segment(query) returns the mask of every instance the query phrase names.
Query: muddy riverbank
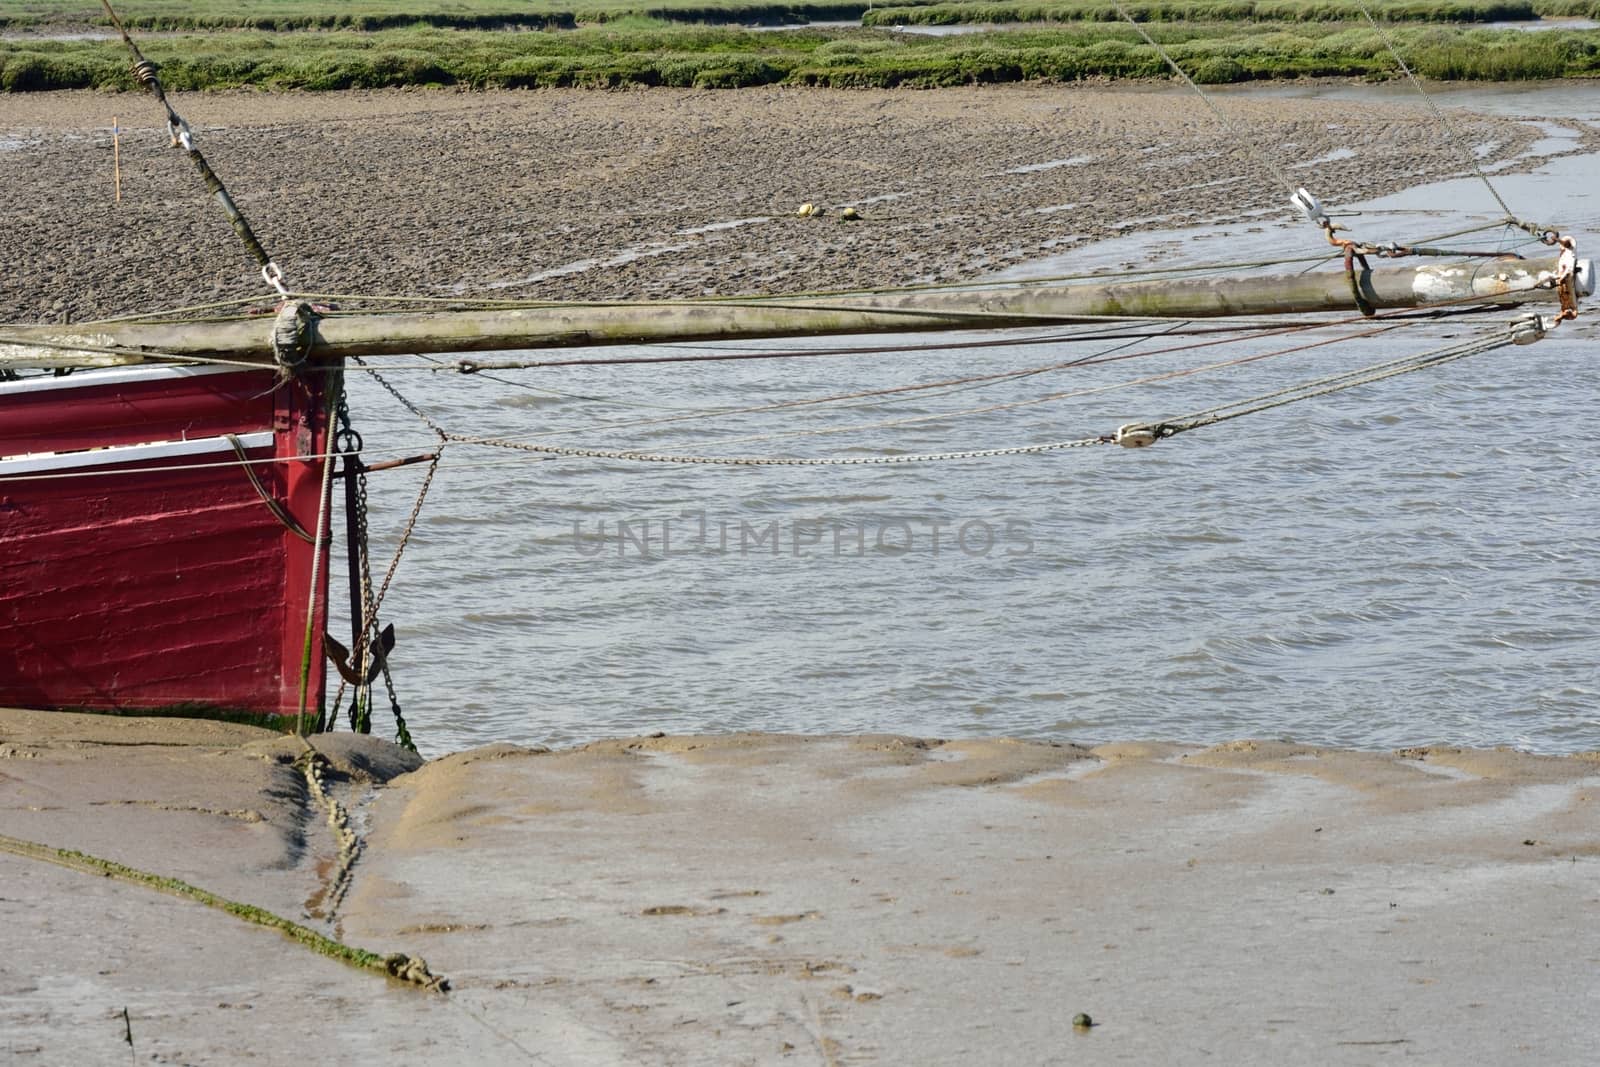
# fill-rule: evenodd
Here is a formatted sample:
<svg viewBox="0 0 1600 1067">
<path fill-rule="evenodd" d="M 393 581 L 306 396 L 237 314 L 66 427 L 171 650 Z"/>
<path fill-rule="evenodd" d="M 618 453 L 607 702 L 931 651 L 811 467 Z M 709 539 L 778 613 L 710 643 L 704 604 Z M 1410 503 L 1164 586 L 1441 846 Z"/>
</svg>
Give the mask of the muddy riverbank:
<svg viewBox="0 0 1600 1067">
<path fill-rule="evenodd" d="M 15 1063 L 116 1062 L 119 1057 L 174 1063 L 384 1055 L 399 1063 L 763 1063 L 1178 1062 L 1206 1053 L 1234 1063 L 1368 1063 L 1389 1052 L 1440 1062 L 1587 1063 L 1600 943 L 1595 875 L 1600 767 L 1593 759 L 1439 747 L 1373 754 L 1250 740 L 1206 748 L 1130 743 L 1099 746 L 873 736 L 738 736 L 622 738 L 558 752 L 500 745 L 418 764 L 382 742 L 343 735 L 313 739 L 331 758 L 324 779 L 361 841 L 346 893 L 329 900 L 341 849 L 294 762 L 301 743 L 247 727 L 0 711 L 0 834 L 84 852 L 198 885 L 377 951 L 419 953 L 454 986 L 442 996 L 345 968 L 280 936 L 192 902 L 0 850 L 0 915 L 11 935 L 0 965 L 0 1047 Z"/>
<path fill-rule="evenodd" d="M 1137 242 L 1143 229 L 1284 213 L 1284 182 L 1312 184 L 1330 204 L 1389 192 L 1465 169 L 1464 152 L 1423 109 L 1404 105 L 1231 97 L 1223 104 L 1254 143 L 1238 144 L 1192 94 L 1064 86 L 866 93 L 814 90 L 472 93 L 188 94 L 174 100 L 292 285 L 302 291 L 544 299 L 621 299 L 865 287 L 967 279 L 1109 237 Z M 0 173 L 9 205 L 0 220 L 0 322 L 89 318 L 246 296 L 262 290 L 251 261 L 181 154 L 169 148 L 153 102 L 142 96 L 55 92 L 8 97 L 0 131 Z M 1457 114 L 1455 128 L 1489 165 L 1518 156 L 1542 134 L 1538 127 L 1505 118 Z M 122 124 L 123 200 L 113 200 L 112 117 Z M 1594 150 L 1596 131 L 1583 125 L 1572 150 Z M 814 218 L 794 215 L 808 201 L 824 209 Z M 864 219 L 840 220 L 849 205 Z"/>
</svg>

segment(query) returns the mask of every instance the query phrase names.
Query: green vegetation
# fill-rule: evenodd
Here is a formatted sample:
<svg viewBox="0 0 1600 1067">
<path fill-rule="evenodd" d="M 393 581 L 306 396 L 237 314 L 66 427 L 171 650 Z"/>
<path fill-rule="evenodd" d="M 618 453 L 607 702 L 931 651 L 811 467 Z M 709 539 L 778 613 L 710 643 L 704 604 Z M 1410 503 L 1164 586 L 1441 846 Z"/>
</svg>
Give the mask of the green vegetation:
<svg viewBox="0 0 1600 1067">
<path fill-rule="evenodd" d="M 251 87 L 311 90 L 428 86 L 491 88 L 664 86 L 714 88 L 783 84 L 841 87 L 935 86 L 1037 79 L 1167 78 L 1167 65 L 1119 16 L 1112 0 L 957 2 L 878 8 L 864 14 L 869 28 L 757 31 L 712 23 L 863 14 L 865 5 L 824 0 L 789 5 L 729 0 L 461 0 L 426 3 L 362 0 L 337 7 L 308 0 L 193 0 L 122 0 L 128 22 L 151 27 L 231 25 L 232 32 L 143 36 L 141 46 L 174 91 Z M 1127 0 L 1127 7 L 1197 81 L 1209 83 L 1321 76 L 1388 78 L 1397 72 L 1381 35 L 1365 22 L 1356 0 Z M 1489 80 L 1600 76 L 1600 31 L 1558 29 L 1532 33 L 1474 25 L 1552 15 L 1600 15 L 1600 0 L 1367 0 L 1413 68 L 1427 78 Z M 133 89 L 121 41 L 23 33 L 0 39 L 0 90 Z M 0 0 L 0 20 L 30 18 L 55 29 L 88 23 L 98 7 L 83 0 Z M 983 25 L 987 32 L 936 36 L 897 32 L 887 27 L 914 23 Z M 577 27 L 536 32 L 507 32 L 505 27 Z M 280 30 L 238 30 L 270 24 Z"/>
<path fill-rule="evenodd" d="M 1057 22 L 1114 22 L 1122 18 L 1115 0 L 1050 0 L 1040 3 L 1018 3 L 1007 0 L 970 0 L 901 6 L 877 7 L 863 16 L 864 25 L 940 25 Z M 1360 0 L 1125 0 L 1121 6 L 1129 16 L 1141 22 L 1348 22 L 1366 25 Z M 1535 20 L 1545 15 L 1592 17 L 1600 13 L 1600 0 L 1370 0 L 1365 5 L 1375 19 L 1385 23 L 1426 22 L 1463 23 Z"/>
<path fill-rule="evenodd" d="M 902 0 L 889 6 L 876 6 L 869 0 L 446 0 L 351 0 L 333 5 L 321 0 L 117 0 L 115 5 L 129 29 L 160 32 L 250 29 L 269 31 L 348 30 L 367 32 L 406 27 L 472 30 L 549 29 L 638 20 L 672 23 L 768 25 L 861 19 L 866 25 L 941 25 L 1028 22 L 1109 22 L 1121 19 L 1115 0 L 1046 0 L 1030 3 L 1007 0 Z M 1139 21 L 1224 21 L 1329 22 L 1362 20 L 1358 0 L 1128 0 L 1121 6 Z M 1525 21 L 1547 16 L 1600 18 L 1600 0 L 1373 0 L 1367 5 L 1377 19 L 1390 22 L 1462 22 Z M 95 0 L 0 0 L 0 30 L 47 32 L 54 28 L 110 28 L 109 19 Z"/>
<path fill-rule="evenodd" d="M 773 24 L 860 18 L 870 5 L 866 0 L 614 0 L 440 0 L 432 3 L 403 0 L 351 0 L 333 5 L 323 0 L 113 0 L 113 5 L 129 30 L 166 31 L 252 29 L 272 31 L 341 30 L 371 31 L 414 26 L 460 29 L 557 28 L 638 16 L 667 22 Z M 0 0 L 0 29 L 36 29 L 67 26 L 109 27 L 109 19 L 95 0 Z"/>
<path fill-rule="evenodd" d="M 153 708 L 125 709 L 78 708 L 63 709 L 80 714 L 89 714 L 110 717 L 160 717 L 200 719 L 258 727 L 280 733 L 295 731 L 298 721 L 293 717 L 221 707 L 202 703 L 179 703 Z M 0 67 L 4 62 L 4 52 L 0 49 Z M 0 84 L 4 76 L 0 75 Z"/>
<path fill-rule="evenodd" d="M 1160 78 L 1169 74 L 1162 60 L 1125 24 L 1084 23 L 1057 28 L 949 37 L 928 37 L 870 32 L 785 31 L 760 33 L 714 28 L 514 34 L 420 30 L 280 36 L 254 33 L 147 39 L 143 46 L 170 90 L 200 90 L 254 86 L 276 89 L 330 90 L 418 85 L 455 85 L 477 88 L 664 86 L 722 88 L 778 83 L 838 87 L 940 86 L 1035 79 Z M 1267 78 L 1331 76 L 1388 77 L 1395 67 L 1377 32 L 1330 24 L 1156 24 L 1151 32 L 1198 82 L 1218 83 Z M 1526 33 L 1435 26 L 1397 28 L 1392 35 L 1414 69 L 1427 78 L 1488 80 L 1600 76 L 1600 36 L 1593 32 Z M 15 91 L 76 88 L 133 89 L 121 42 L 101 41 L 0 42 L 0 90 Z"/>
</svg>

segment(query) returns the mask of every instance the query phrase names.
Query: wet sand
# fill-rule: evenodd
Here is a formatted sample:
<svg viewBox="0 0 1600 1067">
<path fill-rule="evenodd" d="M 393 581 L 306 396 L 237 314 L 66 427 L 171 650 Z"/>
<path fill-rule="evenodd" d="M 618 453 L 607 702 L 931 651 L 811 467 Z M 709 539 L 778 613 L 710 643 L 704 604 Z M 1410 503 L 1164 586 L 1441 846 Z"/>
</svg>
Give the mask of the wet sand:
<svg viewBox="0 0 1600 1067">
<path fill-rule="evenodd" d="M 113 1062 L 125 1055 L 124 1006 L 140 1061 L 200 1063 L 385 1056 L 402 1063 L 1265 1063 L 1589 1063 L 1600 987 L 1600 759 L 1437 748 L 1379 754 L 1246 741 L 1205 749 L 1156 744 L 1077 746 L 985 740 L 747 735 L 621 739 L 555 752 L 496 745 L 419 765 L 383 742 L 335 734 L 314 739 L 334 757 L 328 780 L 364 843 L 345 898 L 329 914 L 326 889 L 338 846 L 292 763 L 300 742 L 244 727 L 0 711 L 0 832 L 182 878 L 380 951 L 416 952 L 454 983 L 449 995 L 425 993 L 346 968 L 216 911 L 123 883 L 0 852 L 0 913 L 9 935 L 0 962 L 0 1045 L 14 1063 Z"/>
<path fill-rule="evenodd" d="M 546 299 L 652 298 L 863 287 L 972 278 L 1099 239 L 1138 236 L 1142 230 L 1284 212 L 1285 184 L 1308 184 L 1330 204 L 1387 193 L 1465 169 L 1463 150 L 1422 107 L 1228 96 L 1221 103 L 1254 146 L 1236 143 L 1197 98 L 1178 90 L 1019 85 L 936 91 L 853 92 L 820 90 L 469 93 L 177 94 L 172 98 L 290 282 L 299 291 Z M 143 96 L 73 93 L 7 95 L 0 117 L 0 181 L 8 201 L 0 219 L 0 321 L 52 321 L 145 311 L 264 292 L 249 258 L 181 153 L 170 148 L 155 104 Z M 1483 147 L 1486 164 L 1515 157 L 1542 134 L 1534 125 L 1458 112 L 1454 122 L 1464 141 Z M 111 118 L 122 123 L 123 202 L 112 200 Z M 808 201 L 824 210 L 817 218 L 794 215 Z M 845 206 L 858 207 L 862 222 L 841 221 Z M 1600 133 L 1578 125 L 1587 151 Z"/>
</svg>

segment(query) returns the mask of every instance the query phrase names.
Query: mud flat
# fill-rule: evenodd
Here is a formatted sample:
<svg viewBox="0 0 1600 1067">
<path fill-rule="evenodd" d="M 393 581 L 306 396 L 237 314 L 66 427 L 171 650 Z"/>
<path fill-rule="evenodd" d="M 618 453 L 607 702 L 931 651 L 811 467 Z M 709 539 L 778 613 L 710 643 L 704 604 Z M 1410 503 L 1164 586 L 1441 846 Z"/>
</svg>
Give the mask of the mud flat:
<svg viewBox="0 0 1600 1067">
<path fill-rule="evenodd" d="M 175 102 L 295 288 L 319 293 L 610 299 L 849 288 L 972 278 L 1104 238 L 1139 240 L 1141 231 L 1285 212 L 1283 184 L 1252 152 L 1263 152 L 1290 182 L 1311 184 L 1330 203 L 1380 195 L 1466 169 L 1464 150 L 1419 106 L 1234 97 L 1223 103 L 1255 148 L 1233 141 L 1201 102 L 1185 92 L 1019 85 L 949 90 L 864 92 L 768 88 L 735 91 L 262 93 L 177 94 Z M 166 134 L 155 105 L 143 96 L 72 92 L 10 95 L 0 121 L 0 175 L 8 205 L 0 217 L 0 321 L 57 321 L 152 310 L 261 293 L 252 262 Z M 1457 113 L 1455 127 L 1487 165 L 1514 158 L 1547 131 L 1513 119 Z M 123 201 L 113 201 L 110 126 L 122 123 Z M 1578 125 L 1571 151 L 1593 151 L 1600 132 Z M 794 215 L 808 201 L 824 209 L 817 218 Z M 862 222 L 841 221 L 845 206 L 858 207 Z"/>
<path fill-rule="evenodd" d="M 381 953 L 416 952 L 454 983 L 450 994 L 427 993 L 339 965 L 276 934 L 180 898 L 1 851 L 0 1045 L 12 1063 L 118 1062 L 130 1028 L 138 1061 L 184 1063 L 386 1055 L 400 1063 L 1081 1063 L 1223 1062 L 1590 1062 L 1600 978 L 1600 761 L 1436 746 L 1380 755 L 1249 740 L 1203 749 L 1152 743 L 1080 747 L 988 740 L 750 735 L 621 739 L 555 752 L 496 745 L 421 764 L 383 742 L 337 735 L 314 739 L 331 758 L 326 780 L 362 841 L 346 894 L 329 901 L 338 845 L 294 763 L 301 743 L 250 728 L 188 722 L 0 712 L 0 833 L 183 879 Z"/>
</svg>

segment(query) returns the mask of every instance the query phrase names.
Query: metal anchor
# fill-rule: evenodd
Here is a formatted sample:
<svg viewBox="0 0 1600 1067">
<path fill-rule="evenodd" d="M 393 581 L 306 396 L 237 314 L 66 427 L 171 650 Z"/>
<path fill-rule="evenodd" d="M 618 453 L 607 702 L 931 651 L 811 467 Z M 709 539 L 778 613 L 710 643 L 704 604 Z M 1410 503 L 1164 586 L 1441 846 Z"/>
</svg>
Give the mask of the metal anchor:
<svg viewBox="0 0 1600 1067">
<path fill-rule="evenodd" d="M 385 665 L 388 654 L 395 645 L 394 627 L 392 623 L 382 629 L 378 642 L 371 649 L 370 663 L 365 678 L 361 677 L 359 664 L 352 663 L 350 651 L 329 634 L 324 634 L 324 652 L 347 683 L 358 686 L 367 685 L 374 681 Z"/>
</svg>

